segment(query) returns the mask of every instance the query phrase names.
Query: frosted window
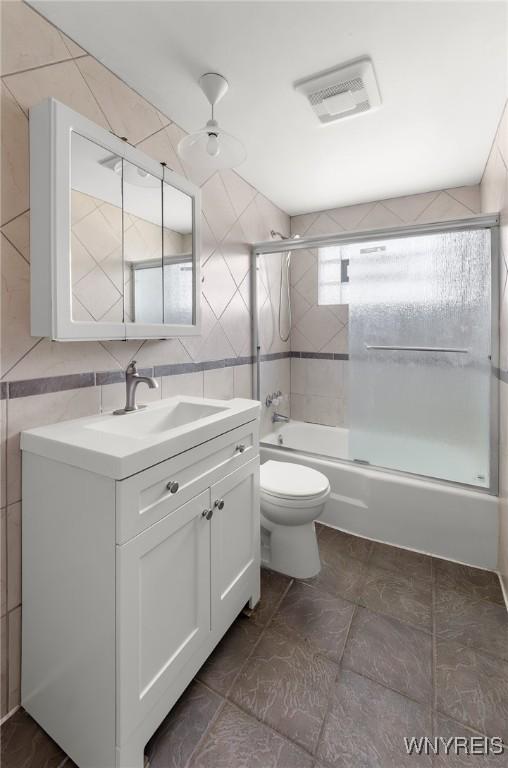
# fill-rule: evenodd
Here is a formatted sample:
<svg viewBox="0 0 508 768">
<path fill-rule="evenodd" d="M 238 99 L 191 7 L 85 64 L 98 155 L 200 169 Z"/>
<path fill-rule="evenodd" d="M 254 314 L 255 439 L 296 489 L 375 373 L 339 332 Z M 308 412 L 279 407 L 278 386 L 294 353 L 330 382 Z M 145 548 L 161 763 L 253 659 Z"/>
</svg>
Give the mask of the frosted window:
<svg viewBox="0 0 508 768">
<path fill-rule="evenodd" d="M 133 321 L 140 323 L 160 323 L 162 316 L 162 279 L 161 266 L 155 267 L 135 268 L 133 271 L 134 276 L 133 285 L 134 294 L 132 304 L 133 310 Z"/>
<path fill-rule="evenodd" d="M 491 278 L 489 229 L 406 237 L 345 246 L 342 253 L 350 258 L 350 347 L 349 380 L 350 458 L 393 469 L 485 487 L 489 486 L 490 423 Z M 433 351 L 402 349 L 374 349 L 387 346 L 444 348 L 463 351 Z"/>
<path fill-rule="evenodd" d="M 165 297 L 164 308 L 164 322 L 172 324 L 192 324 L 193 320 L 193 276 L 192 257 L 186 260 L 164 265 L 164 293 Z"/>
<path fill-rule="evenodd" d="M 191 324 L 193 316 L 193 278 L 192 257 L 176 260 L 171 263 L 164 263 L 164 282 L 162 283 L 160 266 L 134 268 L 134 293 L 133 302 L 136 322 L 151 323 L 159 323 L 162 312 L 162 299 L 164 290 L 164 322 L 168 324 Z"/>
<path fill-rule="evenodd" d="M 318 305 L 336 305 L 348 303 L 349 293 L 348 295 L 347 270 L 347 257 L 342 246 L 332 246 L 318 249 Z"/>
</svg>

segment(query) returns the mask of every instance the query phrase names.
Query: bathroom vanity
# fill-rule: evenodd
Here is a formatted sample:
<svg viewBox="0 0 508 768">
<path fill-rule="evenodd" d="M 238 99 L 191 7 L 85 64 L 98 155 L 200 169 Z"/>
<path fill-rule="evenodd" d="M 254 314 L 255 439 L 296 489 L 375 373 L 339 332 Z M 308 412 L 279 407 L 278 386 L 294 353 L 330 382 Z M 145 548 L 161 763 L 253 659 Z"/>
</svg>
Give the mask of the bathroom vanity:
<svg viewBox="0 0 508 768">
<path fill-rule="evenodd" d="M 81 768 L 143 768 L 143 747 L 244 606 L 257 604 L 260 589 L 258 403 L 248 400 L 221 401 L 177 396 L 125 416 L 100 415 L 31 430 L 22 434 L 23 464 L 23 654 L 22 705 Z"/>
</svg>

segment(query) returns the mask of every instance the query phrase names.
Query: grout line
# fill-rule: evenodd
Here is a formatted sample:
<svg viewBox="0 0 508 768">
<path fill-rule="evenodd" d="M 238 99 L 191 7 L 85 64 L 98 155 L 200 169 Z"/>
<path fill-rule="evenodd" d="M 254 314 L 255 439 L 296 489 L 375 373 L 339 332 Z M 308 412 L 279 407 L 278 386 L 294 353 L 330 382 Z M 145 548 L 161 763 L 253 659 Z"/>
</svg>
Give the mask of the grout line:
<svg viewBox="0 0 508 768">
<path fill-rule="evenodd" d="M 94 92 L 80 68 L 78 64 L 76 64 L 76 68 L 86 87 L 91 94 L 92 98 L 100 112 L 103 116 L 105 120 L 107 125 L 112 133 L 116 136 L 112 126 L 106 114 Z M 102 64 L 94 57 L 87 53 L 85 56 L 76 57 L 79 59 L 87 57 L 92 59 L 98 63 Z"/>
<path fill-rule="evenodd" d="M 9 78 L 42 69 L 46 69 L 55 66 L 77 60 L 89 55 L 85 53 L 78 56 L 74 57 L 69 53 L 68 58 L 60 59 L 56 61 L 41 64 L 12 72 L 2 74 L 1 78 L 3 81 Z M 27 110 L 19 105 L 26 116 L 27 114 Z M 62 41 L 64 47 L 68 50 L 63 40 Z M 3 85 L 7 85 L 5 81 Z"/>
<path fill-rule="evenodd" d="M 443 717 L 472 732 L 485 737 L 486 738 L 490 738 L 488 734 L 484 733 L 480 730 L 466 723 L 459 720 L 454 716 L 451 715 L 440 709 L 436 709 L 434 713 L 437 721 L 437 716 Z M 508 739 L 502 741 L 503 745 L 508 751 Z"/>
<path fill-rule="evenodd" d="M 25 214 L 30 212 L 30 208 L 27 208 L 19 213 L 15 215 L 15 216 L 1 224 L 2 234 L 3 232 L 4 235 L 3 230 L 6 226 L 10 224 Z"/>
<path fill-rule="evenodd" d="M 2 376 L 3 378 L 11 372 L 24 358 L 34 350 L 36 346 L 42 342 L 45 337 L 41 337 L 34 343 L 32 347 L 25 352 L 10 368 L 3 372 Z M 8 382 L 11 383 L 13 382 Z"/>
<path fill-rule="evenodd" d="M 26 263 L 30 268 L 30 263 L 29 261 L 12 241 L 5 232 L 3 228 L 5 225 L 4 226 L 3 224 L 1 233 L 3 236 L 19 255 Z"/>
<path fill-rule="evenodd" d="M 457 645 L 464 651 L 468 651 L 478 655 L 486 656 L 488 658 L 500 662 L 505 665 L 508 665 L 508 658 L 498 656 L 491 652 L 475 646 L 467 645 L 459 640 L 448 638 L 444 636 L 439 636 L 439 633 L 436 632 L 435 640 L 437 649 L 437 642 L 439 641 L 450 644 L 451 643 Z M 505 606 L 499 606 L 502 608 Z"/>
<path fill-rule="evenodd" d="M 234 686 L 240 676 L 248 663 L 265 634 L 281 604 L 287 593 L 292 585 L 294 580 L 292 578 L 284 590 L 280 598 L 277 602 L 271 615 L 263 626 L 260 627 L 261 631 L 248 656 L 244 661 L 235 677 L 234 681 L 228 689 L 226 696 L 227 700 L 230 701 L 230 695 Z M 250 620 L 255 622 L 255 618 L 251 616 Z M 260 626 L 258 623 L 256 626 Z"/>
<path fill-rule="evenodd" d="M 434 190 L 434 195 L 430 201 L 429 202 L 418 215 L 411 223 L 411 224 L 415 224 L 419 222 L 421 218 L 432 204 L 433 204 L 438 197 L 442 190 Z"/>
<path fill-rule="evenodd" d="M 489 148 L 480 178 L 479 183 L 480 189 L 484 180 L 486 169 L 492 153 L 494 149 L 498 143 L 498 137 L 499 129 L 503 119 L 506 110 L 508 110 L 508 100 L 506 100 L 503 106 L 498 120 L 493 138 Z M 504 163 L 504 157 L 503 160 Z"/>
<path fill-rule="evenodd" d="M 300 743 L 292 739 L 273 725 L 268 723 L 256 715 L 256 713 L 246 708 L 239 703 L 228 699 L 228 704 L 234 707 L 248 717 L 261 725 L 265 728 L 267 728 L 276 734 L 294 747 L 296 747 L 303 752 L 313 758 L 315 757 L 314 753 Z"/>
<path fill-rule="evenodd" d="M 256 716 L 255 713 L 247 710 L 237 703 L 233 701 L 228 701 L 227 704 L 256 723 L 260 724 L 263 728 L 267 729 L 281 738 L 289 745 L 298 749 L 313 758 L 314 754 L 301 744 L 293 740 L 286 734 L 278 730 L 277 728 Z"/>
<path fill-rule="evenodd" d="M 470 213 L 474 215 L 478 215 L 478 211 L 473 210 L 470 206 L 465 203 L 457 198 L 456 196 L 452 194 L 452 190 L 457 188 L 455 187 L 451 188 L 448 188 L 444 190 L 449 197 L 450 197 L 456 202 L 463 207 L 467 209 Z"/>
<path fill-rule="evenodd" d="M 356 675 L 364 678 L 387 690 L 388 690 L 412 702 L 424 707 L 428 707 L 432 710 L 432 704 L 431 700 L 427 701 L 421 701 L 391 686 L 384 682 L 382 682 L 375 678 L 364 672 L 360 672 L 352 667 L 348 666 L 341 661 L 340 667 L 346 671 L 352 672 Z"/>
<path fill-rule="evenodd" d="M 236 209 L 233 202 L 233 199 L 229 192 L 227 185 L 221 175 L 221 177 L 226 193 L 228 199 L 236 216 L 235 224 L 239 222 L 240 219 L 246 211 L 255 201 L 257 197 L 261 193 L 256 189 L 248 182 L 240 176 L 234 169 L 230 169 L 234 174 L 252 189 L 254 190 L 254 194 L 252 198 L 246 206 L 242 210 L 240 214 L 236 214 Z M 275 205 L 272 201 L 268 201 L 274 205 Z M 278 206 L 275 206 L 280 210 Z M 281 211 L 286 215 L 285 212 Z"/>
<path fill-rule="evenodd" d="M 139 148 L 139 145 L 157 135 L 172 125 L 172 120 L 166 125 L 162 125 L 161 127 L 144 137 L 134 144 L 130 145 L 136 148 Z M 167 164 L 166 165 L 167 169 L 175 173 L 179 174 L 179 172 L 172 168 Z M 161 165 L 167 161 L 159 161 L 152 158 L 155 162 L 159 162 Z M 176 154 L 176 151 L 168 137 L 170 145 Z"/>
<path fill-rule="evenodd" d="M 182 768 L 186 768 L 191 762 L 193 758 L 197 755 L 204 743 L 208 735 L 214 726 L 228 703 L 225 697 L 212 689 L 207 685 L 201 681 L 197 681 L 203 686 L 221 699 L 221 702 L 198 740 L 194 748 L 191 752 L 188 759 Z M 192 679 L 196 682 L 196 677 Z"/>
<path fill-rule="evenodd" d="M 343 667 L 343 658 L 351 632 L 352 625 L 358 609 L 358 605 L 354 603 L 354 608 L 348 628 L 341 656 L 338 665 L 337 673 L 332 687 L 319 732 L 314 751 L 314 755 L 317 756 L 324 732 L 326 723 L 334 702 L 336 687 L 340 677 L 341 670 Z"/>
</svg>

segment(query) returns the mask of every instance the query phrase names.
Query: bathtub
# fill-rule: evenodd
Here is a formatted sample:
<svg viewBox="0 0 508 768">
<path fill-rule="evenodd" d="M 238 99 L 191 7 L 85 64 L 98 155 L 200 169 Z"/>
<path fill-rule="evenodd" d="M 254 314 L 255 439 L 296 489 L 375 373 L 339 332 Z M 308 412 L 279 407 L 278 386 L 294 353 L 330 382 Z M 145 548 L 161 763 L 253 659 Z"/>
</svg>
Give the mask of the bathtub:
<svg viewBox="0 0 508 768">
<path fill-rule="evenodd" d="M 348 429 L 291 421 L 286 424 L 277 425 L 277 429 L 261 438 L 261 463 L 270 459 L 302 464 L 320 470 L 329 478 L 331 495 L 320 518 L 322 522 L 357 535 L 482 568 L 497 569 L 498 533 L 498 498 L 488 494 L 449 483 L 411 476 L 403 473 L 356 465 L 348 460 Z"/>
</svg>

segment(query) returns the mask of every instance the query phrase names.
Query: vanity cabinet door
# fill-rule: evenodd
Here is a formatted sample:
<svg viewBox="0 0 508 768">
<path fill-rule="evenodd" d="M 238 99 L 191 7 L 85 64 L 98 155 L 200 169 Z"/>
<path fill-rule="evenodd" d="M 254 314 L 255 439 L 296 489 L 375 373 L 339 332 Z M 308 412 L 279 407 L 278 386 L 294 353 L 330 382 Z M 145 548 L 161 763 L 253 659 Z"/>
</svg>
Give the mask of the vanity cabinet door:
<svg viewBox="0 0 508 768">
<path fill-rule="evenodd" d="M 206 641 L 210 631 L 210 545 L 211 525 L 202 512 L 209 509 L 210 498 L 208 489 L 122 546 L 117 546 L 117 638 L 118 649 L 117 680 L 117 743 L 123 743 L 172 683 L 201 644 Z"/>
<path fill-rule="evenodd" d="M 214 512 L 212 520 L 212 628 L 226 626 L 232 621 L 252 595 L 253 574 L 256 573 L 259 580 L 260 554 L 259 485 L 259 456 L 211 486 L 211 502 Z"/>
</svg>

